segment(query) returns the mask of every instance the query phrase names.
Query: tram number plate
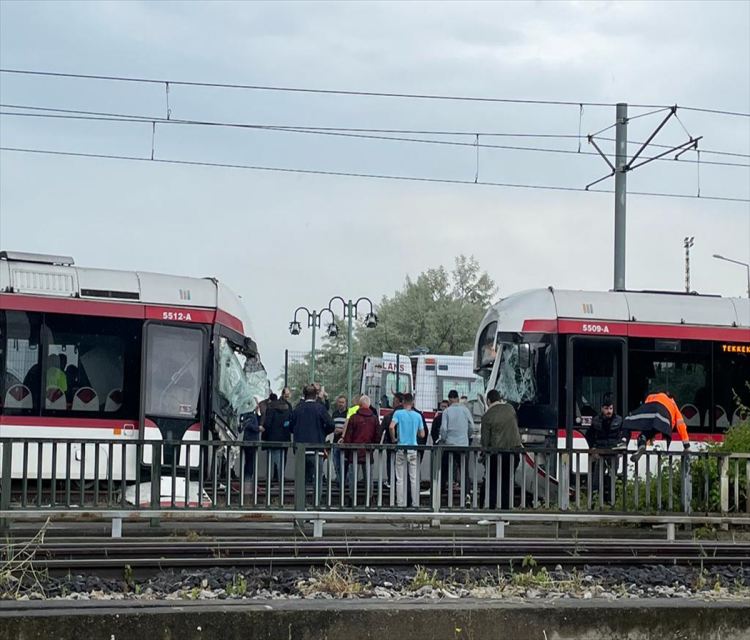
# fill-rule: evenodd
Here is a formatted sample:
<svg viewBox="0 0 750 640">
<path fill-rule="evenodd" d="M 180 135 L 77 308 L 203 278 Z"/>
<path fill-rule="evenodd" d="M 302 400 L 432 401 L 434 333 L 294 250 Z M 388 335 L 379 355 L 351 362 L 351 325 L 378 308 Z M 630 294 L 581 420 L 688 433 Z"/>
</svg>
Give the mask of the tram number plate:
<svg viewBox="0 0 750 640">
<path fill-rule="evenodd" d="M 162 319 L 170 321 L 185 321 L 189 322 L 193 320 L 190 312 L 164 311 L 162 314 Z"/>
<path fill-rule="evenodd" d="M 597 324 L 582 324 L 582 331 L 585 333 L 589 333 L 606 334 L 610 333 L 609 327 L 607 325 Z"/>
</svg>

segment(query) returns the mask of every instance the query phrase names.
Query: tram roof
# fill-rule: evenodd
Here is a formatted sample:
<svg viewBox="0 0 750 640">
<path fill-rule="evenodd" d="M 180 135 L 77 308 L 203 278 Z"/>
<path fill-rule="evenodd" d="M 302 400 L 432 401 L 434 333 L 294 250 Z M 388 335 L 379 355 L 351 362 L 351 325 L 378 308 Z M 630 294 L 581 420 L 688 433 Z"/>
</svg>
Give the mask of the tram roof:
<svg viewBox="0 0 750 640">
<path fill-rule="evenodd" d="M 74 261 L 71 257 L 3 251 L 0 254 L 0 292 L 49 298 L 64 298 L 109 303 L 131 303 L 164 307 L 216 309 L 239 321 L 230 323 L 245 335 L 252 335 L 251 323 L 244 306 L 237 295 L 228 287 L 214 278 L 198 278 L 138 271 L 124 271 L 74 266 Z"/>
<path fill-rule="evenodd" d="M 500 300 L 488 310 L 482 323 L 482 328 L 494 321 L 499 322 L 498 330 L 521 331 L 529 320 L 553 320 L 572 319 L 595 322 L 600 321 L 653 324 L 707 326 L 750 329 L 750 300 L 745 298 L 735 298 L 674 292 L 636 291 L 613 291 L 605 292 L 555 289 L 550 287 L 519 292 Z"/>
</svg>

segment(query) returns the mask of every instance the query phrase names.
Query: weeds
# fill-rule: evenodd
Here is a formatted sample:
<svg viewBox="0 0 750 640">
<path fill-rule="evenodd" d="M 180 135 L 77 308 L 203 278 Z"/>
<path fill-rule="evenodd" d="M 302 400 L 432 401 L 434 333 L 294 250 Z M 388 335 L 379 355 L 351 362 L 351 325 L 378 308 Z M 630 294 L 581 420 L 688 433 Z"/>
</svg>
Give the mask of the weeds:
<svg viewBox="0 0 750 640">
<path fill-rule="evenodd" d="M 247 591 L 248 584 L 246 579 L 244 575 L 240 574 L 235 574 L 232 579 L 231 583 L 226 585 L 225 590 L 228 595 L 236 595 L 240 596 L 244 595 Z"/>
<path fill-rule="evenodd" d="M 364 588 L 355 574 L 353 567 L 339 562 L 328 563 L 325 569 L 321 571 L 316 570 L 311 573 L 315 581 L 301 586 L 300 591 L 305 595 L 309 595 L 316 592 L 328 593 L 334 596 L 342 596 L 346 594 L 358 594 L 363 592 Z"/>
<path fill-rule="evenodd" d="M 45 593 L 41 583 L 49 579 L 46 570 L 39 570 L 34 565 L 37 549 L 39 545 L 43 544 L 46 531 L 50 521 L 48 519 L 32 539 L 19 548 L 14 548 L 8 539 L 0 563 L 0 586 L 5 593 L 12 597 L 17 598 L 25 592 L 33 590 L 41 594 Z"/>
<path fill-rule="evenodd" d="M 410 584 L 408 589 L 412 591 L 416 591 L 426 586 L 430 586 L 435 589 L 442 588 L 445 586 L 445 582 L 437 578 L 437 571 L 430 571 L 421 566 L 417 566 L 415 575 Z"/>
</svg>

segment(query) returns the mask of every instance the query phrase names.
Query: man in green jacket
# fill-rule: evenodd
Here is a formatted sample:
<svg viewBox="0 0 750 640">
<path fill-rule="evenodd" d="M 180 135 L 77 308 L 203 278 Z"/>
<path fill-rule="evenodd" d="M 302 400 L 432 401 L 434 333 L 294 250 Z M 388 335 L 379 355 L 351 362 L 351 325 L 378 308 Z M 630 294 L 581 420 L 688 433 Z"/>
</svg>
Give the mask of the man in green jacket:
<svg viewBox="0 0 750 640">
<path fill-rule="evenodd" d="M 515 485 L 515 470 L 519 462 L 519 456 L 511 452 L 522 448 L 516 413 L 512 405 L 503 402 L 498 391 L 493 389 L 487 393 L 488 408 L 481 418 L 481 449 L 501 450 L 502 453 L 485 453 L 485 478 L 489 483 L 489 504 L 485 504 L 486 490 L 481 491 L 483 507 L 509 510 Z M 500 503 L 498 506 L 498 460 L 500 460 Z"/>
</svg>

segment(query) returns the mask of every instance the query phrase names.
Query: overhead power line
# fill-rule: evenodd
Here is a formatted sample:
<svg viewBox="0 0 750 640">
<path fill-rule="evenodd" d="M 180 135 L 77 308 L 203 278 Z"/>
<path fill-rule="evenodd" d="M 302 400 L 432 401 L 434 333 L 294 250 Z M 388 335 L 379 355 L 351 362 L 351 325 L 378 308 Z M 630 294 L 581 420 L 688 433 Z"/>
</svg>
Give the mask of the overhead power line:
<svg viewBox="0 0 750 640">
<path fill-rule="evenodd" d="M 254 124 L 158 118 L 137 115 L 66 110 L 58 110 L 64 113 L 50 113 L 44 108 L 45 113 L 7 112 L 0 111 L 0 116 L 9 116 L 90 121 L 169 125 L 221 127 L 349 138 L 382 141 L 464 147 L 557 154 L 588 156 L 599 156 L 597 152 L 568 149 L 490 144 L 478 142 L 479 137 L 486 134 L 476 133 L 470 135 L 478 139 L 473 142 L 462 142 L 443 140 L 437 140 L 365 133 L 353 133 L 370 131 L 381 132 L 398 132 L 398 130 L 371 129 L 342 129 L 330 127 L 298 127 L 261 124 Z M 679 162 L 691 164 L 695 163 L 729 167 L 750 168 L 750 164 L 704 160 L 700 161 L 682 158 Z M 545 137 L 545 134 L 493 134 L 498 135 L 528 137 Z M 661 161 L 674 162 L 672 158 L 656 158 L 644 155 L 643 160 L 657 159 Z M 437 132 L 407 132 L 402 130 L 399 132 L 436 136 Z M 439 135 L 467 135 L 454 133 L 440 132 Z M 15 107 L 17 108 L 42 109 L 35 107 Z M 579 136 L 563 136 L 576 139 Z M 12 105 L 0 105 L 7 108 Z"/>
<path fill-rule="evenodd" d="M 155 117 L 147 115 L 59 108 L 1 103 L 0 108 L 14 109 L 57 114 L 69 114 L 92 117 L 71 119 L 111 120 L 115 122 L 125 121 L 172 124 L 187 124 L 209 126 L 220 126 L 266 130 L 328 132 L 418 135 L 453 136 L 469 137 L 473 139 L 477 136 L 488 137 L 586 140 L 589 136 L 573 134 L 479 131 L 434 130 L 420 129 L 398 129 L 363 127 L 342 127 L 274 124 L 270 123 L 238 123 Z M 722 156 L 750 158 L 750 154 L 739 153 L 705 149 L 701 148 L 701 153 Z M 597 139 L 614 142 L 614 138 L 593 134 Z M 656 144 L 652 142 L 650 146 L 662 148 L 672 148 L 671 145 Z M 0 115 L 9 115 L 22 116 L 27 114 L 5 112 Z M 644 145 L 641 141 L 627 141 L 632 145 Z M 664 110 L 661 109 L 644 115 L 650 115 Z M 476 146 L 473 141 L 470 146 Z M 92 116 L 102 116 L 97 118 Z"/>
<path fill-rule="evenodd" d="M 548 100 L 431 94 L 365 91 L 277 86 L 161 79 L 138 77 L 54 72 L 35 70 L 9 69 L 0 69 L 0 73 L 45 77 L 53 77 L 86 80 L 122 82 L 174 86 L 181 86 L 295 93 L 409 99 L 516 104 L 585 107 L 615 107 L 616 103 L 581 101 Z M 719 115 L 750 117 L 750 113 L 692 107 L 679 107 L 682 109 Z M 635 108 L 662 109 L 669 108 L 673 105 L 653 104 L 630 104 Z"/>
<path fill-rule="evenodd" d="M 464 185 L 475 185 L 510 188 L 590 193 L 614 193 L 610 190 L 552 185 L 512 183 L 438 178 L 384 174 L 364 173 L 251 165 L 174 159 L 154 158 L 109 154 L 99 154 L 58 150 L 9 147 L 0 147 L 0 151 L 56 156 L 127 161 L 201 167 L 223 168 L 256 171 L 359 178 Z M 718 196 L 700 196 L 681 194 L 654 192 L 629 192 L 630 195 L 671 198 L 694 199 L 729 202 L 750 203 L 750 199 Z"/>
</svg>

